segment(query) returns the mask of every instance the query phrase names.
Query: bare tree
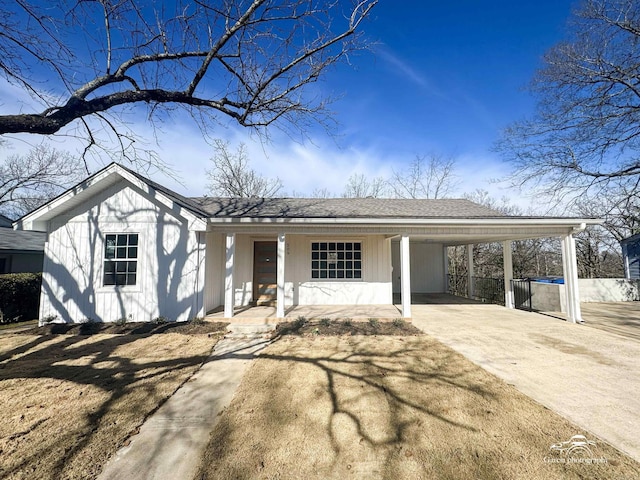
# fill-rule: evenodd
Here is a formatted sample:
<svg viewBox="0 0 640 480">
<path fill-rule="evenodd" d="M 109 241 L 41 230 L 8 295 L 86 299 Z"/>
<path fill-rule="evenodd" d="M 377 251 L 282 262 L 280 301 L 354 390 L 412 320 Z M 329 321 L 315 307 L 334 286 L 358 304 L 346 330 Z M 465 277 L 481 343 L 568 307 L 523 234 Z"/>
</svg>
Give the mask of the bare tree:
<svg viewBox="0 0 640 480">
<path fill-rule="evenodd" d="M 264 198 L 273 197 L 282 189 L 282 184 L 279 178 L 272 179 L 264 177 L 251 168 L 245 145 L 241 143 L 235 152 L 230 151 L 229 143 L 217 138 L 214 142 L 214 155 L 211 159 L 214 165 L 213 169 L 207 172 L 210 181 L 209 190 L 213 195 L 228 197 L 259 197 Z"/>
<path fill-rule="evenodd" d="M 335 194 L 326 188 L 315 187 L 311 193 L 299 192 L 294 190 L 291 195 L 294 198 L 325 198 L 323 199 L 331 198 L 335 198 Z"/>
<path fill-rule="evenodd" d="M 155 119 L 179 105 L 189 111 L 205 131 L 225 116 L 246 127 L 264 127 L 276 122 L 284 128 L 304 129 L 311 121 L 324 121 L 328 99 L 307 94 L 305 87 L 321 78 L 330 66 L 348 59 L 348 55 L 365 45 L 357 32 L 378 0 L 355 0 L 348 3 L 328 0 L 179 0 L 167 3 L 148 0 L 61 0 L 43 3 L 32 0 L 17 0 L 0 4 L 0 75 L 31 94 L 43 106 L 40 111 L 0 115 L 0 135 L 14 133 L 55 134 L 66 126 L 75 125 L 85 140 L 87 150 L 97 145 L 100 128 L 109 130 L 120 142 L 122 154 L 127 155 L 133 144 L 121 116 L 136 105 L 147 105 L 149 119 Z"/>
<path fill-rule="evenodd" d="M 0 212 L 12 217 L 18 217 L 42 205 L 82 179 L 84 172 L 82 162 L 67 153 L 55 149 L 45 144 L 33 148 L 25 155 L 12 154 L 6 157 L 0 164 Z"/>
<path fill-rule="evenodd" d="M 635 0 L 585 0 L 569 22 L 568 39 L 553 47 L 545 56 L 545 66 L 536 74 L 531 89 L 538 99 L 537 113 L 531 118 L 514 124 L 506 130 L 497 148 L 515 167 L 510 179 L 517 186 L 535 186 L 555 199 L 567 195 L 575 199 L 587 192 L 594 194 L 605 193 L 610 189 L 622 186 L 631 191 L 636 191 L 640 180 L 640 118 L 638 114 L 640 103 L 640 4 Z"/>
<path fill-rule="evenodd" d="M 384 197 L 387 193 L 388 187 L 388 183 L 383 177 L 377 177 L 370 179 L 363 174 L 352 174 L 349 178 L 343 192 L 342 196 L 345 198 L 367 198 L 365 197 L 377 198 Z"/>
<path fill-rule="evenodd" d="M 393 171 L 392 179 L 389 183 L 395 197 L 400 198 L 442 198 L 451 195 L 458 186 L 455 173 L 455 161 L 451 158 L 446 158 L 436 153 L 426 156 L 417 155 L 405 171 Z"/>
</svg>

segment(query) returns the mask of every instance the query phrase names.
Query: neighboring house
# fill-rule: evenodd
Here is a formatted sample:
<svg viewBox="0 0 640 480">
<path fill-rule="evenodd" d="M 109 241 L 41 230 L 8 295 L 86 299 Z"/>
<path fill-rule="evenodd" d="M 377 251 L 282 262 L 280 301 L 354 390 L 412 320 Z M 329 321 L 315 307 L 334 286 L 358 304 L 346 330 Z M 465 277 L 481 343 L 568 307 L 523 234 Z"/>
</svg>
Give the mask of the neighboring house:
<svg viewBox="0 0 640 480">
<path fill-rule="evenodd" d="M 11 228 L 13 223 L 12 220 L 5 216 L 1 214 L 0 215 L 0 228 L 6 227 Z"/>
<path fill-rule="evenodd" d="M 289 306 L 319 304 L 392 304 L 394 292 L 400 293 L 403 317 L 411 317 L 411 293 L 447 292 L 447 246 L 504 241 L 506 286 L 512 275 L 510 242 L 519 238 L 562 237 L 569 320 L 580 320 L 574 234 L 594 219 L 511 217 L 466 200 L 342 199 L 261 199 L 185 198 L 118 164 L 111 164 L 85 181 L 15 222 L 18 229 L 47 231 L 46 241 L 40 317 L 55 316 L 67 322 L 78 322 L 88 318 L 105 321 L 131 316 L 133 320 L 150 320 L 159 316 L 180 321 L 201 316 L 222 305 L 226 317 L 233 317 L 235 307 L 264 303 L 276 305 L 276 317 L 283 317 Z M 513 308 L 513 291 L 507 287 L 506 305 Z"/>
<path fill-rule="evenodd" d="M 0 216 L 0 274 L 12 273 L 41 272 L 43 267 L 44 247 L 47 233 L 34 231 L 25 231 L 13 230 L 11 227 L 11 221 L 6 217 Z M 4 219 L 8 220 L 9 225 L 4 225 Z"/>
<path fill-rule="evenodd" d="M 621 243 L 625 273 L 625 278 L 630 279 L 640 279 L 640 234 L 636 234 L 621 241 Z"/>
</svg>

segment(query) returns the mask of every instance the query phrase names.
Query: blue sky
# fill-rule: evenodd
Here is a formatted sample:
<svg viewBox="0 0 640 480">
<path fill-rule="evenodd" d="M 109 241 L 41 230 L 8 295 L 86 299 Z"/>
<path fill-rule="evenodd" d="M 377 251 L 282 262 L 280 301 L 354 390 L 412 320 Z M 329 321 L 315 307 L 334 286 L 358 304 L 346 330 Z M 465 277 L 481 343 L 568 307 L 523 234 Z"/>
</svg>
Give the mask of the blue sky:
<svg viewBox="0 0 640 480">
<path fill-rule="evenodd" d="M 479 188 L 488 189 L 495 197 L 508 196 L 524 206 L 529 202 L 517 193 L 489 180 L 509 172 L 491 148 L 504 126 L 533 112 L 534 103 L 525 89 L 546 50 L 563 37 L 565 23 L 575 2 L 560 0 L 539 0 L 535 2 L 499 1 L 483 2 L 470 0 L 451 2 L 381 0 L 364 26 L 365 36 L 374 43 L 371 51 L 352 57 L 352 66 L 342 65 L 332 70 L 325 79 L 312 87 L 316 93 L 341 97 L 331 106 L 338 124 L 333 137 L 319 128 L 311 128 L 307 141 L 300 143 L 274 130 L 270 143 L 264 143 L 248 131 L 225 120 L 214 135 L 234 143 L 247 142 L 254 167 L 265 175 L 281 177 L 287 192 L 310 192 L 315 188 L 325 188 L 339 195 L 347 178 L 353 173 L 388 176 L 393 169 L 400 170 L 418 154 L 436 153 L 456 158 L 458 175 L 461 182 L 458 195 Z M 206 188 L 205 171 L 212 153 L 196 126 L 185 116 L 175 116 L 173 123 L 164 124 L 158 145 L 144 116 L 130 118 L 132 129 L 147 140 L 179 175 L 177 180 L 157 172 L 154 179 L 187 195 L 202 195 Z M 14 113 L 18 104 L 24 111 L 26 99 L 6 84 L 0 86 L 0 113 Z M 21 150 L 34 138 L 15 136 L 14 148 Z M 60 148 L 75 149 L 71 142 L 54 140 Z"/>
</svg>

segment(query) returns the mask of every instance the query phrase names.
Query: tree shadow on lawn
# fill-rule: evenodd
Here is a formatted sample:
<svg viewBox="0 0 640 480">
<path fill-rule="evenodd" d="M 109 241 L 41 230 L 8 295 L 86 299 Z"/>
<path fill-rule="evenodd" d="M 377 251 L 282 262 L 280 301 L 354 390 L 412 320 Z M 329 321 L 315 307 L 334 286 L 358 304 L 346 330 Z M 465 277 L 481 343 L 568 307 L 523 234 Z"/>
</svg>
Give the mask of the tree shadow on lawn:
<svg viewBox="0 0 640 480">
<path fill-rule="evenodd" d="M 0 382 L 33 399 L 35 405 L 23 405 L 26 410 L 19 419 L 24 419 L 18 431 L 5 424 L 3 430 L 12 434 L 0 440 L 6 462 L 7 455 L 20 449 L 18 462 L 0 464 L 0 477 L 61 477 L 94 478 L 107 459 L 145 418 L 156 409 L 208 358 L 216 339 L 197 339 L 187 336 L 178 336 L 180 344 L 195 354 L 180 357 L 167 353 L 163 356 L 161 339 L 170 340 L 166 335 L 102 335 L 91 337 L 75 336 L 39 336 L 7 352 L 0 359 Z M 126 410 L 128 394 L 140 400 L 139 409 L 133 413 Z M 71 475 L 66 471 L 73 462 L 80 463 L 77 468 L 86 468 L 84 475 L 75 470 Z M 54 405 L 48 395 L 63 395 L 58 401 L 67 405 Z M 67 416 L 67 425 L 54 423 L 61 420 L 57 415 Z M 145 356 L 141 358 L 136 354 L 138 346 Z M 144 346 L 145 342 L 152 342 L 152 348 Z M 32 449 L 24 448 L 29 444 L 33 445 Z M 185 342 L 193 342 L 187 348 Z M 24 379 L 36 379 L 26 383 Z M 33 391 L 43 387 L 45 391 Z M 7 400 L 21 402 L 17 398 Z"/>
<path fill-rule="evenodd" d="M 526 476 L 542 478 L 581 478 L 578 468 L 543 464 L 543 457 L 548 454 L 550 445 L 577 433 L 570 424 L 429 337 L 372 337 L 353 337 L 281 338 L 260 354 L 245 377 L 231 404 L 212 433 L 197 478 L 463 478 L 514 478 Z M 604 478 L 600 467 L 591 465 L 586 478 Z M 608 454 L 622 456 L 609 447 Z"/>
</svg>

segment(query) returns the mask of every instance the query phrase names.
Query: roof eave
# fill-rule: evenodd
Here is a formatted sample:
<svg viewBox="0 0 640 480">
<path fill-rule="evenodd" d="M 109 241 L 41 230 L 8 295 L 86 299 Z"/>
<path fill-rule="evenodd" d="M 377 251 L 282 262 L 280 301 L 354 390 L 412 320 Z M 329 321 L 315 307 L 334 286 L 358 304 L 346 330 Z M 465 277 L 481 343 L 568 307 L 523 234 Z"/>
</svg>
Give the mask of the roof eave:
<svg viewBox="0 0 640 480">
<path fill-rule="evenodd" d="M 311 224 L 354 225 L 476 225 L 496 226 L 511 225 L 531 226 L 535 225 L 554 226 L 564 226 L 583 229 L 588 225 L 599 225 L 603 223 L 603 219 L 583 218 L 525 217 L 457 218 L 446 217 L 418 218 L 396 218 L 354 217 L 343 218 L 333 217 L 308 217 L 304 218 L 296 217 L 292 218 L 288 217 L 208 217 L 209 224 L 250 224 L 263 223 L 268 224 L 307 225 Z"/>
</svg>

